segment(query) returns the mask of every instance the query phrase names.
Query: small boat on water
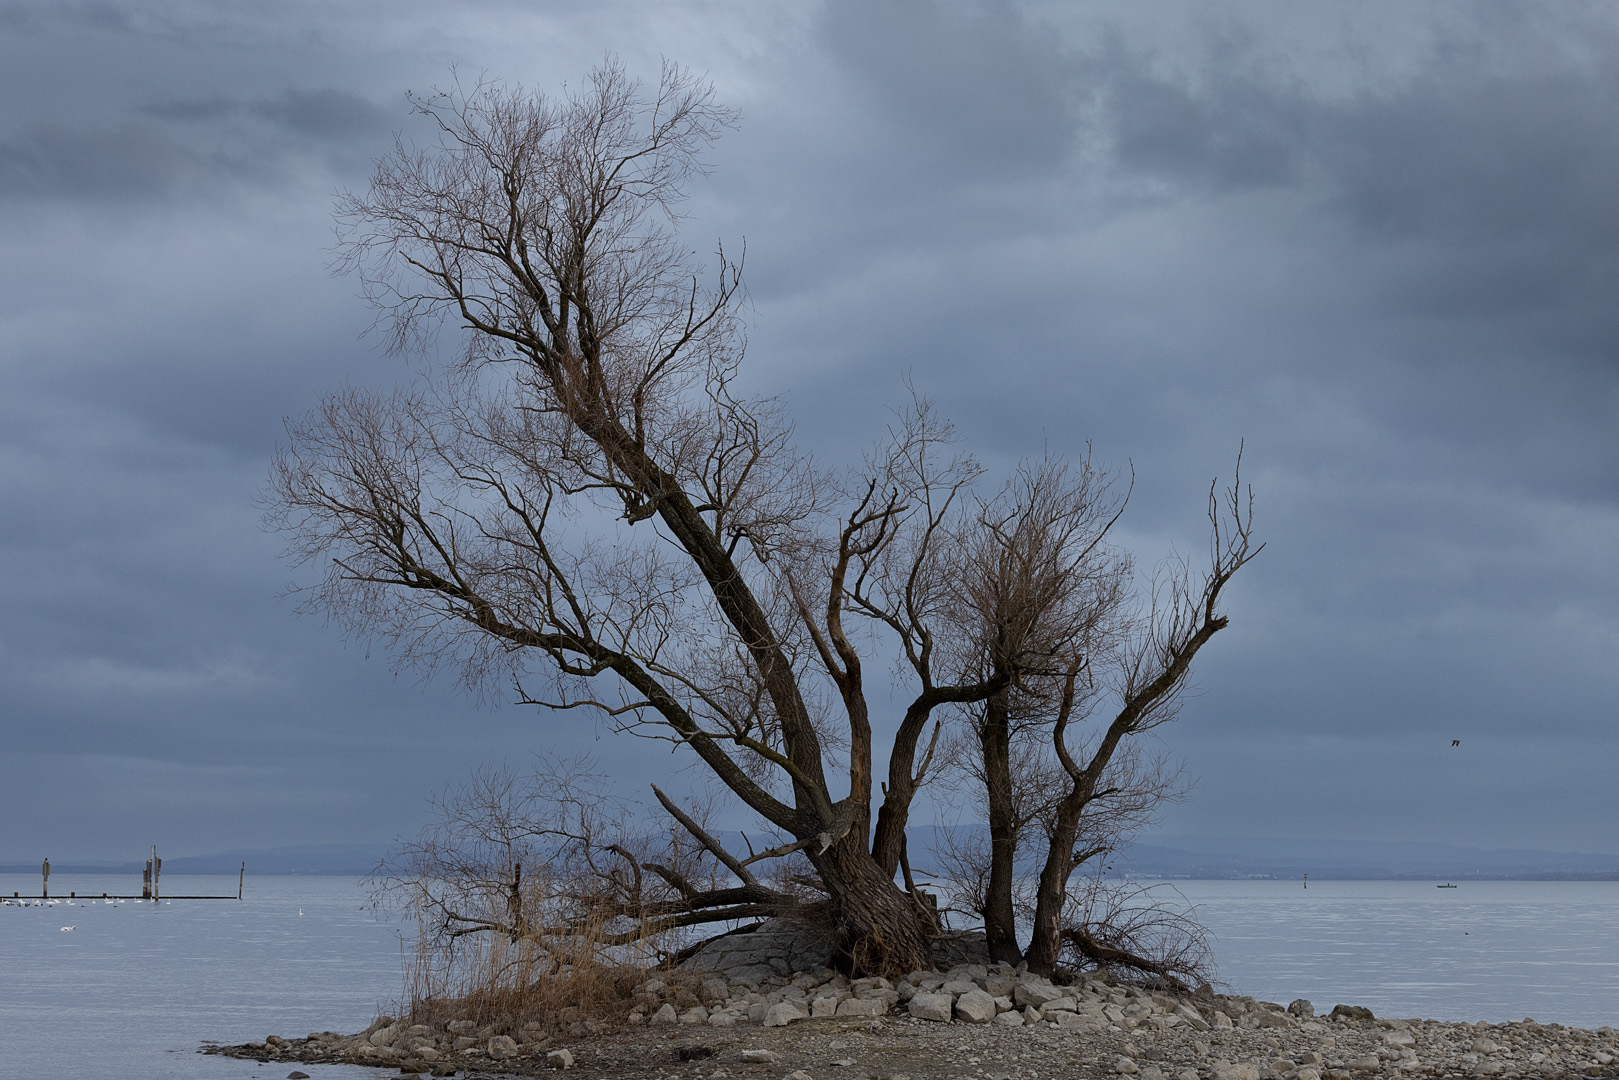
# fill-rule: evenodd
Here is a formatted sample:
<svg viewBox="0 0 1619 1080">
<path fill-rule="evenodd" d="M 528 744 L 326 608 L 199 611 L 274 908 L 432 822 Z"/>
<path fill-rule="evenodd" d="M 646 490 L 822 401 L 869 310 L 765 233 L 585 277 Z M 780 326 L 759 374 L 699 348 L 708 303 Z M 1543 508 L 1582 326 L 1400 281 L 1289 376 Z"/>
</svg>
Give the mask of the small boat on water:
<svg viewBox="0 0 1619 1080">
<path fill-rule="evenodd" d="M 1457 885 L 1448 883 L 1438 885 L 1435 887 L 1442 889 L 1453 889 L 1458 887 Z"/>
</svg>

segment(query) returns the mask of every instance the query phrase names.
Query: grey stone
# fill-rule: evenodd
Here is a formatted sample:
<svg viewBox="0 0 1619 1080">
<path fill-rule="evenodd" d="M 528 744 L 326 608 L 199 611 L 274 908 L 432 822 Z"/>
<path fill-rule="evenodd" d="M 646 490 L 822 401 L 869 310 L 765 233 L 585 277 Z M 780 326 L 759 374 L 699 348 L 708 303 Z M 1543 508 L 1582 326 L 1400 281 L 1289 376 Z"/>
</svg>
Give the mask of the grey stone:
<svg viewBox="0 0 1619 1080">
<path fill-rule="evenodd" d="M 1013 994 L 1015 1002 L 1020 1005 L 1031 1005 L 1039 1008 L 1066 995 L 1064 991 L 1045 982 L 1023 981 L 1016 986 Z"/>
<path fill-rule="evenodd" d="M 951 1021 L 954 1001 L 952 995 L 945 993 L 919 993 L 912 997 L 907 1007 L 910 1015 L 920 1019 L 941 1022 Z"/>
<path fill-rule="evenodd" d="M 1370 1009 L 1364 1007 L 1339 1004 L 1334 1006 L 1329 1016 L 1335 1019 L 1356 1020 L 1370 1021 L 1375 1019 L 1374 1015 Z"/>
<path fill-rule="evenodd" d="M 1251 1062 L 1218 1063 L 1212 1071 L 1212 1080 L 1260 1080 L 1260 1069 Z"/>
<path fill-rule="evenodd" d="M 1377 1072 L 1381 1067 L 1381 1060 L 1375 1055 L 1366 1055 L 1347 1062 L 1346 1068 L 1352 1072 Z"/>
<path fill-rule="evenodd" d="M 807 1017 L 794 1003 L 783 1001 L 767 1007 L 762 1023 L 766 1027 L 786 1026 Z"/>
<path fill-rule="evenodd" d="M 510 1036 L 496 1035 L 489 1039 L 486 1048 L 488 1055 L 495 1061 L 517 1056 L 519 1049 L 518 1045 Z"/>
<path fill-rule="evenodd" d="M 1105 1020 L 1093 1014 L 1084 1014 L 1069 1012 L 1056 1012 L 1048 1017 L 1043 1012 L 1039 1015 L 1056 1023 L 1060 1029 L 1082 1032 L 1099 1030 L 1106 1026 Z"/>
<path fill-rule="evenodd" d="M 574 1065 L 574 1058 L 570 1051 L 564 1048 L 550 1051 L 546 1055 L 545 1062 L 548 1068 L 557 1069 L 568 1069 Z"/>
<path fill-rule="evenodd" d="M 888 1008 L 887 1002 L 876 998 L 848 998 L 838 1004 L 835 1015 L 839 1017 L 879 1017 L 887 1014 Z"/>
<path fill-rule="evenodd" d="M 1183 1002 L 1176 1006 L 1173 1015 L 1180 1017 L 1188 1025 L 1198 1031 L 1205 1031 L 1209 1030 L 1210 1025 L 1199 1013 L 1195 1008 Z"/>
<path fill-rule="evenodd" d="M 1014 1010 L 997 1013 L 995 1017 L 993 1023 L 998 1026 L 1014 1028 L 1019 1028 L 1025 1026 L 1025 1016 L 1021 1013 Z"/>
<path fill-rule="evenodd" d="M 471 1036 L 464 1035 L 456 1037 L 452 1045 L 452 1049 L 458 1052 L 469 1048 L 476 1045 L 478 1040 Z"/>
<path fill-rule="evenodd" d="M 982 931 L 948 932 L 932 942 L 932 949 L 935 965 L 941 969 L 950 970 L 963 965 L 987 966 L 989 962 L 987 939 Z"/>
<path fill-rule="evenodd" d="M 672 1003 L 665 1003 L 651 1015 L 649 1022 L 654 1025 L 672 1024 L 678 1021 L 678 1015 Z"/>
<path fill-rule="evenodd" d="M 988 1023 L 996 1017 L 997 1011 L 993 997 L 983 990 L 975 988 L 969 992 L 962 993 L 955 1001 L 954 1008 L 956 1017 L 969 1023 Z"/>
<path fill-rule="evenodd" d="M 1013 994 L 1018 980 L 1012 975 L 993 973 L 984 978 L 984 989 L 994 997 L 1009 997 Z"/>
<path fill-rule="evenodd" d="M 1313 1004 L 1308 999 L 1295 999 L 1286 1007 L 1289 1013 L 1302 1018 L 1311 1018 L 1315 1016 Z"/>
<path fill-rule="evenodd" d="M 766 1049 L 745 1049 L 740 1052 L 739 1058 L 743 1063 L 758 1064 L 768 1064 L 777 1061 L 777 1054 L 773 1051 Z"/>
<path fill-rule="evenodd" d="M 842 998 L 837 996 L 823 996 L 815 998 L 811 1004 L 811 1018 L 818 1018 L 832 1017 L 836 1015 L 839 1003 Z"/>
<path fill-rule="evenodd" d="M 1209 1023 L 1213 1029 L 1232 1029 L 1234 1026 L 1230 1017 L 1224 1012 L 1220 1010 L 1213 1010 Z"/>
<path fill-rule="evenodd" d="M 1119 1074 L 1128 1076 L 1138 1074 L 1139 1068 L 1135 1061 L 1128 1057 L 1121 1056 L 1117 1059 L 1114 1071 Z M 1257 1074 L 1252 1080 L 1258 1080 Z"/>
<path fill-rule="evenodd" d="M 476 1027 L 475 1021 L 466 1019 L 459 1019 L 450 1022 L 446 1025 L 446 1029 L 449 1033 L 458 1035 L 473 1031 Z"/>
<path fill-rule="evenodd" d="M 832 954 L 828 943 L 812 930 L 784 919 L 771 919 L 761 924 L 752 932 L 728 934 L 710 941 L 699 952 L 679 965 L 684 970 L 720 972 L 733 982 L 748 982 L 773 976 L 783 976 L 825 968 Z"/>
</svg>

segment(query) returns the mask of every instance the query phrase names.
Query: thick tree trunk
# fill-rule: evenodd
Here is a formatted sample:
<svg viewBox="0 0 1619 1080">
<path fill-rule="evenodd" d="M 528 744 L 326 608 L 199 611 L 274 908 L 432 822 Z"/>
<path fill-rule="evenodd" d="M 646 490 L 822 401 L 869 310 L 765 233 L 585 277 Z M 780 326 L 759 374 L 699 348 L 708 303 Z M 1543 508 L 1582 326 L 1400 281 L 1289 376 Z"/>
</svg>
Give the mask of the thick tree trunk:
<svg viewBox="0 0 1619 1080">
<path fill-rule="evenodd" d="M 987 700 L 979 735 L 986 782 L 988 828 L 991 842 L 991 861 L 983 912 L 990 960 L 1017 965 L 1023 958 L 1017 940 L 1012 894 L 1017 839 L 1010 762 L 1010 731 L 1004 694 L 996 694 Z"/>
<path fill-rule="evenodd" d="M 886 876 L 864 847 L 864 836 L 849 835 L 823 852 L 810 856 L 830 894 L 831 920 L 835 936 L 833 943 L 840 964 L 854 974 L 894 976 L 932 968 L 931 926 L 915 901 L 898 887 L 891 876 Z"/>
<path fill-rule="evenodd" d="M 1050 978 L 1056 968 L 1061 946 L 1061 917 L 1066 897 L 1068 881 L 1073 869 L 1073 855 L 1081 810 L 1089 798 L 1089 790 L 1070 795 L 1059 804 L 1051 832 L 1046 860 L 1042 868 L 1037 886 L 1036 909 L 1029 947 L 1025 955 L 1030 972 Z"/>
</svg>

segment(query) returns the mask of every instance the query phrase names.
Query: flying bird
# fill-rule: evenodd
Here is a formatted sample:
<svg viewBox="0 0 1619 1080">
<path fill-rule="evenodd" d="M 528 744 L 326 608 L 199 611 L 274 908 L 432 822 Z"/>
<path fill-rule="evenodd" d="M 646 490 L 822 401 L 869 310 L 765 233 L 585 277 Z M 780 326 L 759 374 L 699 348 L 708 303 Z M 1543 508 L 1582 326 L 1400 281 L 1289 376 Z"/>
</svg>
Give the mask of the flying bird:
<svg viewBox="0 0 1619 1080">
<path fill-rule="evenodd" d="M 1451 743 L 1451 747 L 1458 747 L 1461 743 L 1461 739 L 1453 739 Z"/>
</svg>

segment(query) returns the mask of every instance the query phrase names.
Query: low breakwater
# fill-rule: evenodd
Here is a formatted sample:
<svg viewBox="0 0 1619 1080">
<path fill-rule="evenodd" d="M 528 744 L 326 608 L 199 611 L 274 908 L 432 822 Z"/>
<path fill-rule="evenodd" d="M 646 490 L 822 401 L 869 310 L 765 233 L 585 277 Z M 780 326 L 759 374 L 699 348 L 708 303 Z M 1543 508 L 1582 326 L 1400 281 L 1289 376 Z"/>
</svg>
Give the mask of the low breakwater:
<svg viewBox="0 0 1619 1080">
<path fill-rule="evenodd" d="M 274 1062 L 340 1062 L 436 1076 L 528 1075 L 570 1067 L 608 1078 L 696 1076 L 799 1080 L 874 1080 L 1090 1076 L 1151 1080 L 1368 1080 L 1406 1078 L 1566 1078 L 1619 1076 L 1619 1033 L 1609 1026 L 1590 1031 L 1530 1020 L 1499 1024 L 1380 1018 L 1363 1008 L 1340 1005 L 1321 1017 L 1307 1000 L 1281 1005 L 1228 994 L 1175 995 L 1121 984 L 1101 974 L 1088 974 L 1065 986 L 1003 965 L 976 963 L 891 980 L 847 978 L 825 968 L 802 974 L 684 970 L 648 978 L 621 1016 L 608 1020 L 566 1009 L 548 1022 L 483 1024 L 465 1017 L 435 1025 L 381 1017 L 363 1032 L 345 1035 L 328 1032 L 233 1046 L 206 1046 L 203 1052 Z"/>
</svg>

